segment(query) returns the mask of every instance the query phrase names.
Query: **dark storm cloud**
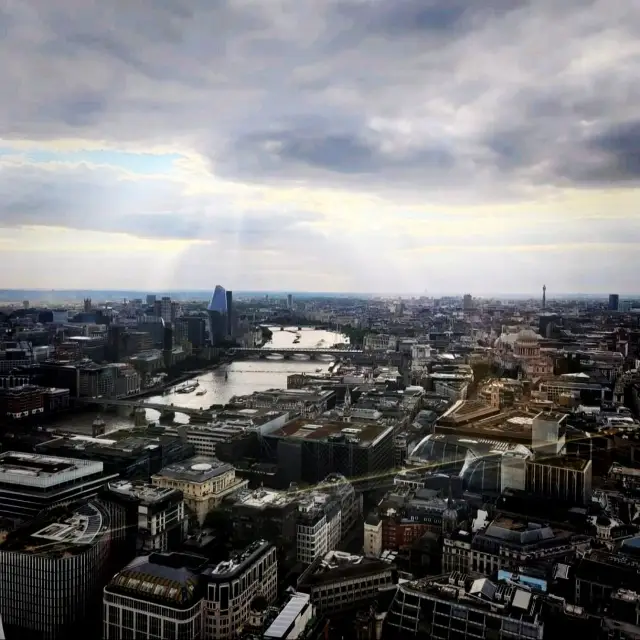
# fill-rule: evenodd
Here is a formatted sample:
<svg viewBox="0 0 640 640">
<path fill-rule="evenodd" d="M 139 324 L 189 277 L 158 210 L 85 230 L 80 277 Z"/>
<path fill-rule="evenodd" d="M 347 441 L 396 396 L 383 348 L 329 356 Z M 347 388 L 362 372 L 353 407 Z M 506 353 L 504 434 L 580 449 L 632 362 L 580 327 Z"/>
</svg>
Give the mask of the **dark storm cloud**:
<svg viewBox="0 0 640 640">
<path fill-rule="evenodd" d="M 212 169 L 227 177 L 258 182 L 297 181 L 367 191 L 404 190 L 421 199 L 424 189 L 491 202 L 537 185 L 632 184 L 638 169 L 637 153 L 624 145 L 617 128 L 630 121 L 640 96 L 640 15 L 628 0 L 488 0 L 481 2 L 458 0 L 196 0 L 188 3 L 177 0 L 112 0 L 25 0 L 7 4 L 0 55 L 12 63 L 0 66 L 0 82 L 5 89 L 0 106 L 0 136 L 19 139 L 86 138 L 136 144 L 179 144 L 211 159 Z"/>
</svg>

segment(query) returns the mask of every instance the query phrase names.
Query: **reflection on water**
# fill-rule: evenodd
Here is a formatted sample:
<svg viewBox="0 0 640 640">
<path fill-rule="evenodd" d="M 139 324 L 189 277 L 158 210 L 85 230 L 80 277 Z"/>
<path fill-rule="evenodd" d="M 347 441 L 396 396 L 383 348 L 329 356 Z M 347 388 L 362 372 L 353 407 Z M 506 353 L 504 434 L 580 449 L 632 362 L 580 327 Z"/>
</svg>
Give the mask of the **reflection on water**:
<svg viewBox="0 0 640 640">
<path fill-rule="evenodd" d="M 149 402 L 167 404 L 192 408 L 207 408 L 213 404 L 225 404 L 234 396 L 249 394 L 255 391 L 276 388 L 286 388 L 286 380 L 288 375 L 301 372 L 312 373 L 318 370 L 327 371 L 332 361 L 304 360 L 273 360 L 259 359 L 237 361 L 197 376 L 199 385 L 196 391 L 188 394 L 179 394 L 174 392 L 148 398 Z M 277 352 L 277 348 L 298 346 L 302 349 L 317 348 L 330 348 L 336 343 L 349 341 L 346 337 L 336 333 L 322 330 L 304 329 L 298 332 L 295 326 L 281 332 L 279 327 L 274 327 L 272 341 L 263 348 L 268 352 Z M 85 416 L 75 416 L 59 425 L 74 431 L 89 433 L 94 416 Z M 102 416 L 106 423 L 108 431 L 131 426 L 133 422 L 128 417 L 108 414 Z M 147 420 L 157 421 L 160 414 L 157 410 L 147 409 Z M 188 418 L 184 414 L 176 413 L 176 422 L 187 422 Z M 297 333 L 300 337 L 299 343 L 293 344 Z M 201 396 L 196 394 L 205 391 Z"/>
</svg>

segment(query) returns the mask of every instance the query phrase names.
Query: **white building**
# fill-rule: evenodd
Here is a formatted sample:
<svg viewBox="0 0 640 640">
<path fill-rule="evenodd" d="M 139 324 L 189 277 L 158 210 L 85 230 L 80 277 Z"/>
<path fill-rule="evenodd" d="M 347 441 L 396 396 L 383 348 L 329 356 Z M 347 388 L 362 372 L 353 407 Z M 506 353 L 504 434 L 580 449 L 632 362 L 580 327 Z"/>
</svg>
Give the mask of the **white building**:
<svg viewBox="0 0 640 640">
<path fill-rule="evenodd" d="M 366 518 L 364 525 L 364 557 L 379 557 L 382 553 L 382 521 L 374 512 Z"/>
<path fill-rule="evenodd" d="M 152 477 L 152 484 L 158 487 L 177 489 L 183 493 L 185 503 L 200 525 L 204 523 L 207 513 L 219 505 L 224 498 L 238 492 L 247 487 L 248 481 L 236 477 L 234 467 L 213 458 L 194 457 L 186 461 L 169 465 Z"/>
<path fill-rule="evenodd" d="M 395 351 L 398 344 L 398 337 L 394 335 L 384 334 L 375 334 L 371 333 L 364 336 L 363 347 L 365 351 Z"/>
<path fill-rule="evenodd" d="M 309 565 L 317 558 L 336 548 L 341 538 L 341 510 L 339 504 L 327 494 L 317 493 L 298 505 L 300 519 L 297 525 L 297 533 L 296 540 L 298 561 Z"/>
<path fill-rule="evenodd" d="M 300 637 L 315 614 L 315 609 L 308 594 L 300 593 L 295 592 L 291 597 L 278 616 L 264 633 L 263 638 L 270 639 L 296 640 Z"/>
</svg>

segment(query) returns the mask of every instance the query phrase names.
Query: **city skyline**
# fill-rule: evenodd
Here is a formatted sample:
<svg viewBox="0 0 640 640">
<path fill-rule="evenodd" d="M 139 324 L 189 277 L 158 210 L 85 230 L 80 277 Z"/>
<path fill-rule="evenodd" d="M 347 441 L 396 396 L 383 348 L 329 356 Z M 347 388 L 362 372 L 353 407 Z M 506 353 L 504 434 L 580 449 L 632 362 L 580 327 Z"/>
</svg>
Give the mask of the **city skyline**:
<svg viewBox="0 0 640 640">
<path fill-rule="evenodd" d="M 219 280 L 235 291 L 257 290 L 361 292 L 486 291 L 538 293 L 544 281 L 556 291 L 633 293 L 640 260 L 640 233 L 637 148 L 640 129 L 634 110 L 639 85 L 640 17 L 629 1 L 489 0 L 472 9 L 463 0 L 376 0 L 279 1 L 278 9 L 259 2 L 150 2 L 101 4 L 83 0 L 26 1 L 3 8 L 2 78 L 8 90 L 0 108 L 0 254 L 10 266 L 2 282 L 13 288 L 206 290 Z"/>
</svg>

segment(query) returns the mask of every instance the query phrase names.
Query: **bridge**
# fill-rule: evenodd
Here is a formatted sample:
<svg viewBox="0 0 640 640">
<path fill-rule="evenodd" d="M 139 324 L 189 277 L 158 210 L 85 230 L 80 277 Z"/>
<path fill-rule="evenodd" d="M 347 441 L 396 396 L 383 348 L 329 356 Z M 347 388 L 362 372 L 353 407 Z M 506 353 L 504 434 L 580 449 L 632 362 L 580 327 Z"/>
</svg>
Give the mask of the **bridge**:
<svg viewBox="0 0 640 640">
<path fill-rule="evenodd" d="M 133 410 L 138 409 L 153 409 L 158 411 L 165 415 L 170 412 L 182 413 L 191 416 L 202 416 L 211 412 L 203 407 L 197 409 L 192 407 L 186 407 L 173 404 L 168 404 L 148 402 L 143 399 L 138 399 L 134 398 L 128 399 L 124 398 L 94 397 L 92 398 L 83 398 L 77 399 L 84 404 L 99 405 L 105 407 L 127 407 Z"/>
<path fill-rule="evenodd" d="M 262 357 L 266 357 L 270 355 L 281 355 L 286 358 L 296 355 L 306 355 L 311 357 L 327 355 L 349 357 L 359 356 L 363 354 L 363 350 L 354 350 L 334 348 L 314 348 L 278 347 L 270 348 L 267 344 L 263 347 L 259 348 L 239 348 L 229 349 L 228 356 L 233 357 L 247 355 L 258 355 Z"/>
</svg>

